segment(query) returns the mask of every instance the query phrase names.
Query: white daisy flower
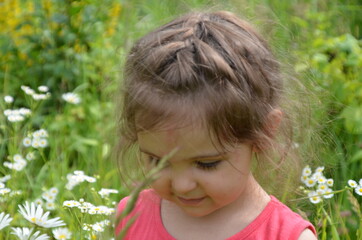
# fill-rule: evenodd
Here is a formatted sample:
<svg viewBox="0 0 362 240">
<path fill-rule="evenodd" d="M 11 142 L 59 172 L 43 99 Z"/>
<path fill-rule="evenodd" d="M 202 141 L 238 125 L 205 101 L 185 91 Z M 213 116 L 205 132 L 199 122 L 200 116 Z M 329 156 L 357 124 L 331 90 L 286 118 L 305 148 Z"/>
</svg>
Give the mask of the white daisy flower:
<svg viewBox="0 0 362 240">
<path fill-rule="evenodd" d="M 13 114 L 11 109 L 7 109 L 3 111 L 3 112 L 5 116 L 9 116 Z"/>
<path fill-rule="evenodd" d="M 92 227 L 91 224 L 88 224 L 84 223 L 83 226 L 82 230 L 83 229 L 85 231 L 90 231 Z"/>
<path fill-rule="evenodd" d="M 312 173 L 312 171 L 310 167 L 308 166 L 306 166 L 302 171 L 302 176 L 310 176 Z"/>
<path fill-rule="evenodd" d="M 326 182 L 329 187 L 332 187 L 334 184 L 334 180 L 331 178 L 329 178 L 329 180 L 328 178 Z"/>
<path fill-rule="evenodd" d="M 318 184 L 322 184 L 326 183 L 327 179 L 323 176 L 321 176 L 318 178 L 317 179 Z"/>
<path fill-rule="evenodd" d="M 313 204 L 317 204 L 317 203 L 321 202 L 322 198 L 319 196 L 317 192 L 313 191 L 309 193 L 308 196 L 310 200 Z"/>
<path fill-rule="evenodd" d="M 63 202 L 63 206 L 74 208 L 72 207 L 78 207 L 82 204 L 77 201 L 73 200 L 68 200 Z"/>
<path fill-rule="evenodd" d="M 0 183 L 0 189 L 3 188 L 5 188 L 5 184 L 1 182 Z"/>
<path fill-rule="evenodd" d="M 323 197 L 327 199 L 332 198 L 334 195 L 333 190 L 329 188 L 327 189 L 326 189 L 324 194 Z"/>
<path fill-rule="evenodd" d="M 317 167 L 315 171 L 318 172 L 322 173 L 324 171 L 325 167 L 323 166 L 319 166 L 321 167 Z"/>
<path fill-rule="evenodd" d="M 362 187 L 362 177 L 359 181 L 359 185 L 361 185 Z"/>
<path fill-rule="evenodd" d="M 99 195 L 103 198 L 107 197 L 112 193 L 113 193 L 117 194 L 118 192 L 118 190 L 114 189 L 110 189 L 102 188 L 99 192 L 98 190 Z"/>
<path fill-rule="evenodd" d="M 316 195 L 323 196 L 321 195 L 325 194 L 326 188 L 325 190 L 317 189 L 315 192 L 318 194 Z"/>
<path fill-rule="evenodd" d="M 18 196 L 22 194 L 22 191 L 20 190 L 15 190 L 17 191 L 12 191 L 9 195 L 10 197 L 14 196 Z"/>
<path fill-rule="evenodd" d="M 13 122 L 20 122 L 24 120 L 25 118 L 21 115 L 10 115 L 7 117 L 8 121 Z"/>
<path fill-rule="evenodd" d="M 27 86 L 23 86 L 25 85 L 21 86 L 21 89 L 28 95 L 32 95 L 36 92 L 34 90 Z"/>
<path fill-rule="evenodd" d="M 48 136 L 48 132 L 44 129 L 40 129 L 36 131 L 32 134 L 34 138 L 47 138 Z"/>
<path fill-rule="evenodd" d="M 42 138 L 40 138 L 39 141 L 39 147 L 43 148 L 47 147 L 48 143 L 46 139 Z"/>
<path fill-rule="evenodd" d="M 84 171 L 79 170 L 75 170 L 74 173 L 76 175 L 84 175 Z"/>
<path fill-rule="evenodd" d="M 63 226 L 66 224 L 58 217 L 52 219 L 48 219 L 50 212 L 47 212 L 43 214 L 43 210 L 41 206 L 37 206 L 33 203 L 29 204 L 27 201 L 23 206 L 19 205 L 18 206 L 20 210 L 19 211 L 24 218 L 28 220 L 28 221 L 37 225 L 45 228 L 49 228 Z"/>
<path fill-rule="evenodd" d="M 88 212 L 88 214 L 93 215 L 97 214 L 97 211 L 94 209 L 89 209 Z"/>
<path fill-rule="evenodd" d="M 17 170 L 15 171 L 20 171 L 24 169 L 26 167 L 27 163 L 24 159 L 17 159 L 19 160 L 12 162 L 14 163 L 8 162 L 7 161 L 3 163 L 4 166 L 10 169 Z"/>
<path fill-rule="evenodd" d="M 40 206 L 43 205 L 44 202 L 43 201 L 41 198 L 37 198 L 39 199 L 34 200 L 34 202 L 36 206 Z"/>
<path fill-rule="evenodd" d="M 305 183 L 307 187 L 311 187 L 315 186 L 315 185 L 317 181 L 313 178 L 308 178 Z"/>
<path fill-rule="evenodd" d="M 322 172 L 319 172 L 317 171 L 312 174 L 312 178 L 317 179 L 323 176 Z"/>
<path fill-rule="evenodd" d="M 70 92 L 62 94 L 62 96 L 63 100 L 64 100 L 69 103 L 74 104 L 78 104 L 82 101 L 81 100 L 78 94 Z"/>
<path fill-rule="evenodd" d="M 7 103 L 11 103 L 15 100 L 14 99 L 12 96 L 6 95 L 8 96 L 4 96 L 4 101 Z"/>
<path fill-rule="evenodd" d="M 108 207 L 102 206 L 93 206 L 95 207 L 91 207 L 88 209 L 88 213 L 93 215 L 96 214 L 104 214 L 108 211 Z"/>
<path fill-rule="evenodd" d="M 9 214 L 4 214 L 6 213 L 2 212 L 0 214 L 0 230 L 10 225 L 10 222 L 14 219 L 12 218 L 11 218 Z"/>
<path fill-rule="evenodd" d="M 308 176 L 304 175 L 302 175 L 301 178 L 301 182 L 306 183 L 307 179 L 308 181 Z"/>
<path fill-rule="evenodd" d="M 38 87 L 38 90 L 41 92 L 48 92 L 49 90 L 50 89 L 46 86 L 42 85 Z"/>
<path fill-rule="evenodd" d="M 35 138 L 40 138 L 41 137 L 41 133 L 38 131 L 36 131 L 32 133 L 32 137 Z"/>
<path fill-rule="evenodd" d="M 26 148 L 27 147 L 31 146 L 32 142 L 32 139 L 27 137 L 23 139 L 23 144 Z"/>
<path fill-rule="evenodd" d="M 54 202 L 55 200 L 55 196 L 49 193 L 49 192 L 45 192 L 42 194 L 42 198 L 48 202 Z"/>
<path fill-rule="evenodd" d="M 39 148 L 40 146 L 40 138 L 34 138 L 32 141 L 32 147 L 35 148 Z"/>
<path fill-rule="evenodd" d="M 21 85 L 21 89 L 24 91 L 29 88 L 31 88 L 25 85 Z"/>
<path fill-rule="evenodd" d="M 20 114 L 24 116 L 27 116 L 31 114 L 31 110 L 27 108 L 20 108 L 19 111 Z"/>
<path fill-rule="evenodd" d="M 104 227 L 100 226 L 102 225 L 98 223 L 96 223 L 92 225 L 92 230 L 96 232 L 103 232 L 104 231 Z"/>
<path fill-rule="evenodd" d="M 23 155 L 17 154 L 16 153 L 13 157 L 14 162 L 15 161 L 19 161 L 24 160 L 22 156 Z"/>
<path fill-rule="evenodd" d="M 58 188 L 54 187 L 52 187 L 52 188 L 48 190 L 49 194 L 54 195 L 52 196 L 57 196 L 58 192 L 59 192 Z"/>
<path fill-rule="evenodd" d="M 68 183 L 67 181 L 66 188 L 69 190 L 71 190 L 76 186 L 81 183 L 85 181 L 92 183 L 96 182 L 96 178 L 85 175 L 83 171 L 76 170 L 75 172 L 74 170 L 74 174 L 68 174 L 67 177 Z"/>
<path fill-rule="evenodd" d="M 84 176 L 84 180 L 86 180 L 88 182 L 92 183 L 96 182 L 96 178 L 88 176 Z"/>
<path fill-rule="evenodd" d="M 36 93 L 32 95 L 32 98 L 37 101 L 42 100 L 44 100 L 48 98 L 48 95 L 44 94 L 36 94 Z"/>
<path fill-rule="evenodd" d="M 45 234 L 39 235 L 40 233 L 40 231 L 33 233 L 34 229 L 32 228 L 12 228 L 12 230 L 13 230 L 11 234 L 12 234 L 17 236 L 19 240 L 48 240 L 49 238 L 50 237 Z"/>
<path fill-rule="evenodd" d="M 4 195 L 12 191 L 10 190 L 12 189 L 6 188 L 1 188 L 0 191 L 0 195 Z"/>
<path fill-rule="evenodd" d="M 4 177 L 0 178 L 0 182 L 4 182 L 3 183 L 11 179 L 11 176 L 9 175 L 5 175 Z"/>
<path fill-rule="evenodd" d="M 69 228 L 57 228 L 52 231 L 55 239 L 59 240 L 70 239 L 72 235 L 72 233 L 67 229 Z"/>
<path fill-rule="evenodd" d="M 21 171 L 26 167 L 27 163 L 24 159 L 22 159 L 20 160 L 15 162 L 14 167 L 13 169 L 17 171 Z"/>
<path fill-rule="evenodd" d="M 85 213 L 90 209 L 94 207 L 94 205 L 88 202 L 81 202 L 81 205 L 77 207 L 79 208 L 77 209 L 80 209 L 82 213 Z"/>
<path fill-rule="evenodd" d="M 348 180 L 348 185 L 352 188 L 356 188 L 358 185 L 356 181 L 352 180 Z"/>
<path fill-rule="evenodd" d="M 328 185 L 324 184 L 319 184 L 318 186 L 318 190 L 326 191 L 328 189 Z"/>
<path fill-rule="evenodd" d="M 359 195 L 362 196 L 362 186 L 360 185 L 355 188 L 355 192 Z"/>
<path fill-rule="evenodd" d="M 98 223 L 102 225 L 101 226 L 105 227 L 106 226 L 110 226 L 111 225 L 111 221 L 106 219 L 107 220 L 104 220 Z"/>
<path fill-rule="evenodd" d="M 45 203 L 45 208 L 48 210 L 54 210 L 55 208 L 55 203 L 53 202 L 49 202 Z"/>
</svg>

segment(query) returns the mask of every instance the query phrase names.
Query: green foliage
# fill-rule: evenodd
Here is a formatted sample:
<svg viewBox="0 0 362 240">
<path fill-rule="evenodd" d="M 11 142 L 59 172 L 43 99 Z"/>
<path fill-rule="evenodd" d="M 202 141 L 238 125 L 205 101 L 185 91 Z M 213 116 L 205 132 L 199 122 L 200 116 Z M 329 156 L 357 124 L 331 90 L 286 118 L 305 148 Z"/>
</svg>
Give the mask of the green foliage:
<svg viewBox="0 0 362 240">
<path fill-rule="evenodd" d="M 362 41 L 358 39 L 347 31 L 341 33 L 338 27 L 341 23 L 334 23 L 337 17 L 335 12 L 308 12 L 301 17 L 294 16 L 292 20 L 301 31 L 296 51 L 297 61 L 294 69 L 303 76 L 304 82 L 315 96 L 316 105 L 313 110 L 312 117 L 317 123 L 313 129 L 320 138 L 320 146 L 327 146 L 327 149 L 321 148 L 319 154 L 321 164 L 331 167 L 330 173 L 333 177 L 338 188 L 343 189 L 349 179 L 360 179 L 362 162 L 362 97 Z M 351 201 L 351 197 L 341 194 L 325 206 L 330 211 L 326 211 L 321 206 L 317 207 L 324 210 L 324 214 L 314 215 L 316 227 L 321 224 L 321 239 L 337 238 L 333 225 L 337 226 L 338 234 L 342 239 L 358 239 L 358 233 L 361 229 L 361 210 L 350 211 L 351 207 L 355 209 L 361 203 L 360 196 L 355 200 Z M 348 217 L 343 215 L 347 213 Z"/>
<path fill-rule="evenodd" d="M 27 85 L 34 88 L 41 85 L 46 85 L 53 90 L 53 94 L 58 98 L 62 92 L 73 91 L 78 85 L 87 84 L 92 92 L 97 93 L 104 83 L 104 79 L 98 76 L 108 77 L 114 74 L 108 71 L 109 67 L 105 67 L 105 63 L 115 66 L 117 65 L 116 58 L 109 58 L 109 54 L 114 53 L 114 49 L 110 46 L 115 30 L 121 9 L 121 4 L 114 0 L 98 1 L 66 1 L 62 0 L 46 1 L 25 1 L 16 0 L 12 1 L 4 1 L 0 7 L 0 12 L 4 17 L 4 22 L 0 31 L 0 49 L 2 57 L 0 64 L 0 78 L 4 80 L 4 84 L 0 85 L 1 92 L 13 93 L 22 85 Z M 96 57 L 100 61 L 93 61 Z M 54 104 L 53 99 L 50 104 Z"/>
</svg>

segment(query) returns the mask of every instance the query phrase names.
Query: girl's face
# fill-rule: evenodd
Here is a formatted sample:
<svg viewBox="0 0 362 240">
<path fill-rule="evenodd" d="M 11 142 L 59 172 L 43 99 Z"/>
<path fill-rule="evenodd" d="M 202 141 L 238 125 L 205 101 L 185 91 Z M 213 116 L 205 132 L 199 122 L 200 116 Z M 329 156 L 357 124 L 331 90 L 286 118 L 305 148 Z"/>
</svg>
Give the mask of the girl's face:
<svg viewBox="0 0 362 240">
<path fill-rule="evenodd" d="M 179 149 L 169 160 L 165 169 L 161 170 L 158 179 L 151 185 L 161 198 L 165 199 L 174 203 L 186 213 L 190 216 L 201 217 L 217 211 L 226 207 L 231 207 L 244 199 L 245 194 L 250 187 L 250 181 L 251 177 L 250 168 L 252 156 L 252 149 L 250 144 L 241 144 L 230 151 L 224 153 L 220 153 L 205 128 L 193 126 L 180 128 L 168 128 L 169 130 L 146 132 L 140 132 L 138 135 L 138 140 L 142 157 L 149 168 L 155 165 L 160 158 L 176 148 Z"/>
</svg>

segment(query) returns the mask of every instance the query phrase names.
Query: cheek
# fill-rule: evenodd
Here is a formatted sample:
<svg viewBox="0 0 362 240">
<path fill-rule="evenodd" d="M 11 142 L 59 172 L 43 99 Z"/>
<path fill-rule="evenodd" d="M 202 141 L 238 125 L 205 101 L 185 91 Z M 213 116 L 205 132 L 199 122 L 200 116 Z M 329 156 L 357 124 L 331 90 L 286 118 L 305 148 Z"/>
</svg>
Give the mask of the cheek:
<svg viewBox="0 0 362 240">
<path fill-rule="evenodd" d="M 210 181 L 206 181 L 204 182 L 205 190 L 218 197 L 238 195 L 244 190 L 247 185 L 247 176 L 242 174 L 243 173 L 236 172 L 230 173 L 229 171 L 229 174 L 223 174 L 214 179 L 210 179 Z"/>
<path fill-rule="evenodd" d="M 151 186 L 160 196 L 165 197 L 169 195 L 170 189 L 170 184 L 167 178 L 161 176 L 155 180 L 151 185 Z"/>
</svg>

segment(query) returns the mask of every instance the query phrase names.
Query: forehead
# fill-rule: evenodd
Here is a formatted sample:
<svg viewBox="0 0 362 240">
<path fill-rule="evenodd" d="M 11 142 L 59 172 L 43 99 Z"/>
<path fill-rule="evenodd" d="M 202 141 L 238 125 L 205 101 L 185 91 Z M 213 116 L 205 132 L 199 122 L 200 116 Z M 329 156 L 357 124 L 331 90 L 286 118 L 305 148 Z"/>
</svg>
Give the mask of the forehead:
<svg viewBox="0 0 362 240">
<path fill-rule="evenodd" d="M 164 127 L 157 130 L 150 131 L 146 131 L 138 132 L 137 136 L 140 149 L 158 156 L 162 156 L 170 152 L 174 149 L 178 149 L 177 153 L 178 157 L 191 157 L 197 154 L 208 154 L 217 152 L 217 146 L 216 148 L 214 137 L 209 133 L 208 129 L 200 124 L 193 124 L 184 126 L 175 124 L 170 124 L 168 125 L 164 125 Z"/>
</svg>

